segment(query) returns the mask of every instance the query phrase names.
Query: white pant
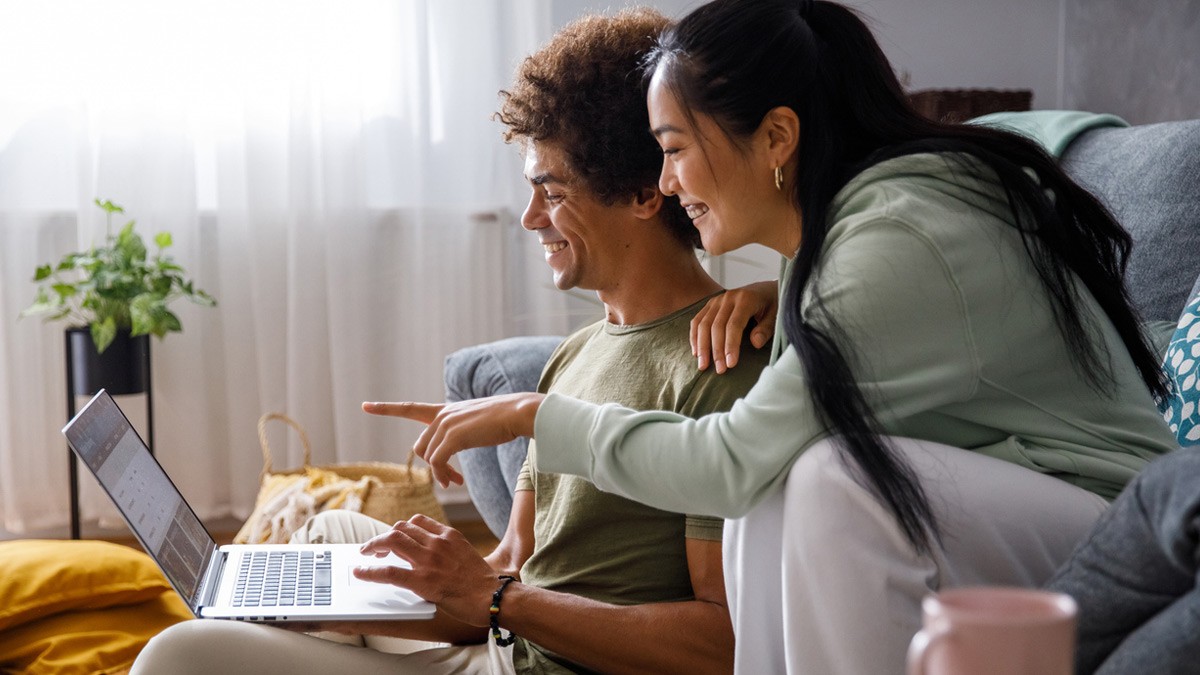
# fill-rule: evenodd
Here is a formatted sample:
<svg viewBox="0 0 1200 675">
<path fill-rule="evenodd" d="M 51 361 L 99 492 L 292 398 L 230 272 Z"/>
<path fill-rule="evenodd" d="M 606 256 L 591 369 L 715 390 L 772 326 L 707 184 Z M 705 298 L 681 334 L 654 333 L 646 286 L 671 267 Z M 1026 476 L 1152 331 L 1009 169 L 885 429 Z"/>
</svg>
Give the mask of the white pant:
<svg viewBox="0 0 1200 675">
<path fill-rule="evenodd" d="M 930 555 L 918 555 L 886 508 L 848 472 L 834 444 L 826 440 L 808 449 L 792 468 L 785 489 L 765 499 L 746 517 L 725 522 L 724 561 L 727 590 L 736 638 L 736 674 L 787 673 L 791 675 L 883 675 L 904 673 L 907 645 L 921 624 L 920 600 L 931 591 L 967 585 L 1041 586 L 1070 554 L 1108 504 L 1102 498 L 1064 482 L 1000 460 L 940 444 L 892 438 L 893 446 L 915 469 L 941 527 L 943 547 Z"/>
<path fill-rule="evenodd" d="M 512 648 L 499 648 L 491 638 L 483 645 L 453 646 L 376 636 L 345 636 L 324 633 L 317 637 L 270 627 L 233 621 L 200 619 L 176 624 L 151 640 L 135 663 L 130 675 L 210 675 L 214 673 L 245 673 L 249 675 L 274 675 L 348 673 L 355 675 L 385 674 L 392 675 L 514 675 Z M 362 543 L 391 526 L 360 514 L 344 511 L 330 511 L 311 519 L 292 536 L 292 543 Z"/>
</svg>

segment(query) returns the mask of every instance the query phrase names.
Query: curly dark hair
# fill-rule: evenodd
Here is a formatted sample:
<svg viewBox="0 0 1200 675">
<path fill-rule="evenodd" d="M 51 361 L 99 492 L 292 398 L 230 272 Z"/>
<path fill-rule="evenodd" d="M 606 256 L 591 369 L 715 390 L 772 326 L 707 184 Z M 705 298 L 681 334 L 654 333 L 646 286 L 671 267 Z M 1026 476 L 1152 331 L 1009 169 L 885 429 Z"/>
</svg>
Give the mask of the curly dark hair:
<svg viewBox="0 0 1200 675">
<path fill-rule="evenodd" d="M 650 130 L 639 64 L 671 21 L 653 9 L 633 7 L 612 16 L 588 15 L 561 29 L 546 46 L 524 60 L 518 68 L 512 89 L 500 92 L 502 109 L 493 116 L 507 126 L 504 137 L 508 143 L 551 142 L 565 150 L 571 171 L 607 206 L 632 197 L 645 188 L 656 187 L 662 164 L 662 153 Z M 700 245 L 699 234 L 675 197 L 664 197 L 662 219 L 679 241 L 697 249 Z"/>
</svg>

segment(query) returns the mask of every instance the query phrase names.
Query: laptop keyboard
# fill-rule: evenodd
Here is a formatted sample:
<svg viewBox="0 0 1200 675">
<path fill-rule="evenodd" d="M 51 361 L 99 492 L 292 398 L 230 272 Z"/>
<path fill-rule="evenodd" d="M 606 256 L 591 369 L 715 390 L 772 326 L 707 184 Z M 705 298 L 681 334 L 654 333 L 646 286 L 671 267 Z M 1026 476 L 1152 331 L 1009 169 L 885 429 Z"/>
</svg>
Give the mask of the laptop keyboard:
<svg viewBox="0 0 1200 675">
<path fill-rule="evenodd" d="M 240 563 L 234 593 L 233 606 L 241 607 L 329 606 L 332 600 L 331 577 L 331 561 L 332 555 L 330 551 L 256 551 L 242 556 Z"/>
</svg>

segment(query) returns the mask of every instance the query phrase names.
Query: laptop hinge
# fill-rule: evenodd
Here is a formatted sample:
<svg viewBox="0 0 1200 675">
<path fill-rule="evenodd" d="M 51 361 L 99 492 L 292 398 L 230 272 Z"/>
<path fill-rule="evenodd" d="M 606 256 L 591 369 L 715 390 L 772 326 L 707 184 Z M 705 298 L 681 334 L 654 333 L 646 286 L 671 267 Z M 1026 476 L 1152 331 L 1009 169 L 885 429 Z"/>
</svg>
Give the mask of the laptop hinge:
<svg viewBox="0 0 1200 675">
<path fill-rule="evenodd" d="M 227 552 L 217 548 L 210 558 L 210 564 L 207 565 L 205 574 L 197 594 L 198 603 L 196 605 L 198 610 L 215 604 L 217 594 L 219 590 L 222 577 L 226 564 Z"/>
</svg>

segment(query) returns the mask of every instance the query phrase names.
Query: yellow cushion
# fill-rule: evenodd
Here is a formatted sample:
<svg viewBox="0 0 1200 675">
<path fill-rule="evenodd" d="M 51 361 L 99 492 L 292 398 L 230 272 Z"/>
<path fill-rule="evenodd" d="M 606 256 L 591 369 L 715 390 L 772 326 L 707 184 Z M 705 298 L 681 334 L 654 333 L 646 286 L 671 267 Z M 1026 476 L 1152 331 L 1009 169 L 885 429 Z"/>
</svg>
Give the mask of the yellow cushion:
<svg viewBox="0 0 1200 675">
<path fill-rule="evenodd" d="M 178 595 L 172 592 L 162 594 L 140 603 L 60 613 L 7 630 L 0 631 L 0 672 L 15 675 L 107 675 L 125 672 L 151 637 L 172 625 L 193 616 Z"/>
<path fill-rule="evenodd" d="M 146 554 L 128 547 L 100 541 L 19 540 L 0 543 L 0 633 L 6 635 L 14 627 L 67 610 L 94 609 L 139 603 L 171 590 L 169 584 Z"/>
</svg>

